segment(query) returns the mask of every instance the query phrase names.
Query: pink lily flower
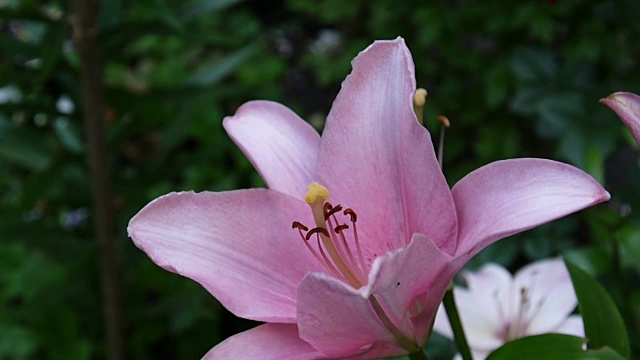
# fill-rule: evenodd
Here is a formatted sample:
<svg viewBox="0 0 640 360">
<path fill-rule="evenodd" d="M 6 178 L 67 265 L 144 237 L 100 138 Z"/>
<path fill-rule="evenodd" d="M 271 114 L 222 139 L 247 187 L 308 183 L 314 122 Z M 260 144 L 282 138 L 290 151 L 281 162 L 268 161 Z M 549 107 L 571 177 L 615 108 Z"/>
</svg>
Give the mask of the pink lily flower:
<svg viewBox="0 0 640 360">
<path fill-rule="evenodd" d="M 457 306 L 466 338 L 475 360 L 483 360 L 493 351 L 507 342 L 527 336 L 548 333 L 559 333 L 585 337 L 582 316 L 571 314 L 578 304 L 571 278 L 562 259 L 547 259 L 530 264 L 522 268 L 513 276 L 504 268 L 497 264 L 487 264 L 476 271 L 466 271 L 462 273 L 467 288 L 455 287 L 454 292 Z M 434 330 L 453 340 L 453 333 L 443 306 L 440 306 L 435 321 Z"/>
<path fill-rule="evenodd" d="M 477 252 L 497 240 L 609 199 L 609 195 L 591 176 L 569 165 L 542 159 L 516 159 L 495 162 L 472 172 L 450 190 L 437 162 L 429 132 L 417 122 L 412 100 L 416 89 L 413 60 L 402 38 L 391 41 L 377 41 L 354 59 L 352 73 L 346 78 L 329 114 L 322 138 L 312 127 L 286 107 L 269 101 L 255 101 L 242 105 L 233 117 L 224 118 L 223 126 L 267 183 L 269 189 L 253 189 L 214 193 L 173 192 L 151 202 L 130 221 L 128 231 L 135 244 L 159 266 L 197 281 L 236 316 L 267 323 L 229 338 L 209 351 L 204 358 L 314 359 L 319 358 L 378 358 L 419 352 L 431 333 L 432 323 L 445 290 L 457 271 Z"/>
<path fill-rule="evenodd" d="M 634 138 L 640 147 L 640 96 L 632 93 L 622 92 L 617 92 L 605 98 L 600 100 L 600 102 L 608 106 L 616 113 L 631 132 Z"/>
</svg>

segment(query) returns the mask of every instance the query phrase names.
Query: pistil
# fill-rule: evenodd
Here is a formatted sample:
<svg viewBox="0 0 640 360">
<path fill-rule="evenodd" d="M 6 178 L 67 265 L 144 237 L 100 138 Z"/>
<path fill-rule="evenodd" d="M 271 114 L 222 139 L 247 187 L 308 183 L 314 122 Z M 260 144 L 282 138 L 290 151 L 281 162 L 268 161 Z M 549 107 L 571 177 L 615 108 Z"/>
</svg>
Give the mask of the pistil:
<svg viewBox="0 0 640 360">
<path fill-rule="evenodd" d="M 326 201 L 329 197 L 329 190 L 315 181 L 309 185 L 305 200 L 310 206 L 316 227 L 310 230 L 299 222 L 294 222 L 292 227 L 298 230 L 307 247 L 318 261 L 324 265 L 333 275 L 341 275 L 351 285 L 355 288 L 359 288 L 366 284 L 367 271 L 355 228 L 356 216 L 354 211 L 346 208 L 342 213 L 350 218 L 353 229 L 354 239 L 359 264 L 350 248 L 345 232 L 351 227 L 345 223 L 341 224 L 335 214 L 342 210 L 340 204 L 334 207 Z M 309 242 L 314 235 L 317 240 L 317 252 Z"/>
</svg>

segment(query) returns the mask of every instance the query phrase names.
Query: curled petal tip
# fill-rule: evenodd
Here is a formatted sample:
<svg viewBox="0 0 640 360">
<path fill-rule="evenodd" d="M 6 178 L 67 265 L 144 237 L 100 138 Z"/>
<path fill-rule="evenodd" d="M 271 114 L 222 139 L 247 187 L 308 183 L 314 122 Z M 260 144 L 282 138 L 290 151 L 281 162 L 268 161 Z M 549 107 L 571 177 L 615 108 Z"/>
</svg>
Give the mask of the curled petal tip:
<svg viewBox="0 0 640 360">
<path fill-rule="evenodd" d="M 604 104 L 614 111 L 631 132 L 636 142 L 640 144 L 640 96 L 632 93 L 624 92 L 616 92 L 599 101 Z"/>
<path fill-rule="evenodd" d="M 603 189 L 602 193 L 598 196 L 597 200 L 600 202 L 608 201 L 611 197 L 610 195 L 607 191 Z"/>
</svg>

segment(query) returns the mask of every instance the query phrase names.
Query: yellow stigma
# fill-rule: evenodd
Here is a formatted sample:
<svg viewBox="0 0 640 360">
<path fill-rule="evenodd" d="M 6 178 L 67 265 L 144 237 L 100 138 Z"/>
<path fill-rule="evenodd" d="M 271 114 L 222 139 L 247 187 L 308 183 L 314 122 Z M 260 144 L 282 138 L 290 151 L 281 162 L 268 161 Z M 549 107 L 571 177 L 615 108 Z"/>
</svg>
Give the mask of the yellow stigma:
<svg viewBox="0 0 640 360">
<path fill-rule="evenodd" d="M 414 104 L 414 110 L 416 114 L 418 120 L 420 124 L 424 124 L 423 115 L 425 104 L 426 104 L 427 92 L 424 88 L 420 88 L 415 91 L 413 102 Z"/>
<path fill-rule="evenodd" d="M 316 182 L 312 182 L 312 183 L 308 185 L 308 190 L 306 195 L 305 200 L 310 206 L 318 202 L 324 203 L 330 196 L 328 189 L 321 185 Z"/>
<path fill-rule="evenodd" d="M 317 227 L 321 228 L 326 229 L 324 213 L 324 205 L 325 201 L 329 198 L 329 193 L 328 189 L 321 185 L 316 182 L 309 183 L 308 189 L 305 200 L 310 206 L 312 210 L 314 221 Z"/>
</svg>

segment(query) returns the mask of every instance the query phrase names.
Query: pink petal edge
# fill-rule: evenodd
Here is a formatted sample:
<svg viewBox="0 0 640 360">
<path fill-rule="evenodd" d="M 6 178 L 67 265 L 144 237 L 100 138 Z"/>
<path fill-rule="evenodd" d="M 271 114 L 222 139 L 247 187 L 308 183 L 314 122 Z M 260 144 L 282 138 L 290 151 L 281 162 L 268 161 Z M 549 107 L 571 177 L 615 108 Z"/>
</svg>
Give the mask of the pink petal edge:
<svg viewBox="0 0 640 360">
<path fill-rule="evenodd" d="M 414 233 L 424 233 L 446 252 L 453 253 L 455 245 L 448 240 L 456 237 L 457 228 L 453 201 L 447 184 L 437 162 L 428 131 L 418 123 L 413 108 L 413 95 L 416 89 L 413 59 L 402 38 L 390 41 L 376 41 L 353 60 L 353 71 L 345 80 L 328 116 L 323 136 L 316 173 L 318 180 L 330 190 L 333 202 L 356 208 L 363 238 L 379 240 L 370 240 L 366 250 L 368 257 L 373 257 L 407 245 Z"/>
<path fill-rule="evenodd" d="M 320 137 L 316 130 L 287 107 L 277 103 L 268 101 L 250 101 L 241 106 L 234 116 L 224 118 L 223 126 L 231 138 L 247 157 L 261 176 L 269 188 L 298 198 L 303 199 L 306 193 L 307 185 L 311 182 L 320 146 Z"/>
<path fill-rule="evenodd" d="M 307 343 L 299 338 L 297 326 L 293 324 L 287 324 L 267 323 L 228 338 L 213 348 L 203 356 L 202 360 L 227 359 L 253 359 L 276 360 L 284 359 L 297 360 L 319 359 L 324 357 Z"/>
<path fill-rule="evenodd" d="M 302 278 L 310 271 L 320 270 L 317 262 L 308 251 L 295 231 L 291 229 L 291 222 L 302 214 L 308 215 L 299 221 L 311 222 L 306 203 L 283 194 L 265 189 L 253 189 L 218 193 L 205 192 L 201 193 L 186 192 L 169 194 L 158 198 L 150 203 L 131 219 L 128 229 L 129 234 L 136 246 L 143 250 L 157 264 L 167 270 L 195 280 L 205 288 L 227 308 L 237 316 L 258 321 L 295 323 L 296 319 L 296 292 Z"/>
<path fill-rule="evenodd" d="M 609 199 L 609 194 L 598 182 L 585 172 L 569 165 L 545 159 L 524 158 L 498 161 L 482 167 L 469 174 L 455 185 L 452 191 L 458 214 L 459 228 L 459 239 L 456 251 L 457 263 L 461 266 L 482 249 L 494 242 L 503 238 L 559 218 Z"/>
<path fill-rule="evenodd" d="M 640 96 L 632 93 L 622 92 L 617 92 L 605 98 L 600 100 L 600 102 L 606 105 L 614 111 L 628 128 L 640 147 Z"/>
<path fill-rule="evenodd" d="M 451 257 L 439 249 L 432 241 L 422 234 L 415 234 L 409 246 L 403 248 L 377 259 L 372 268 L 369 279 L 369 284 L 365 292 L 366 296 L 375 295 L 387 308 L 394 321 L 403 333 L 414 339 L 417 344 L 423 344 L 429 336 L 431 331 L 431 324 L 446 289 L 455 275 L 456 270 L 450 265 Z"/>
<path fill-rule="evenodd" d="M 321 273 L 310 273 L 304 279 L 298 290 L 298 324 L 300 337 L 309 343 L 320 352 L 330 357 L 343 357 L 362 356 L 366 355 L 370 358 L 381 358 L 391 356 L 397 356 L 407 353 L 403 349 L 395 346 L 395 339 L 376 316 L 368 300 L 362 292 L 357 290 L 341 281 Z M 386 343 L 388 346 L 374 346 L 378 343 Z"/>
</svg>

